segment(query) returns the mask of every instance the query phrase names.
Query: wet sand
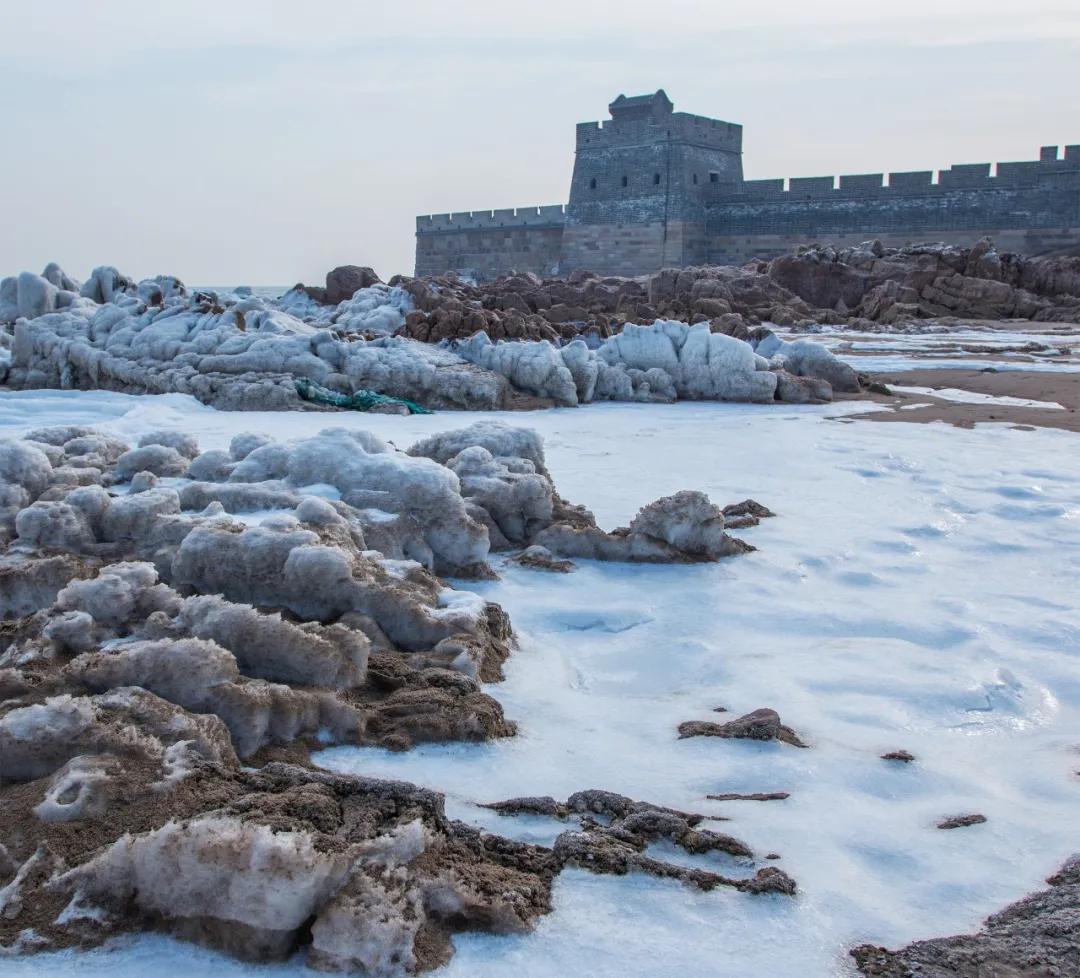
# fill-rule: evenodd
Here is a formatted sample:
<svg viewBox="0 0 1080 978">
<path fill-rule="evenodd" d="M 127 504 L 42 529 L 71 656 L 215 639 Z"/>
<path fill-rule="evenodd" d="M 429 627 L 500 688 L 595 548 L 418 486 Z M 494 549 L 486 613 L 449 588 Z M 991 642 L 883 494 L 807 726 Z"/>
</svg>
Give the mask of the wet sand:
<svg viewBox="0 0 1080 978">
<path fill-rule="evenodd" d="M 1080 432 L 1080 372 L 1059 372 L 1008 370 L 1003 371 L 958 369 L 919 369 L 873 374 L 873 379 L 892 389 L 894 386 L 965 390 L 997 397 L 1013 397 L 1059 404 L 1065 409 L 989 403 L 960 403 L 931 395 L 895 392 L 889 395 L 873 394 L 868 397 L 882 405 L 883 410 L 850 416 L 841 420 L 861 421 L 926 423 L 940 421 L 966 428 L 982 423 L 1003 423 L 1018 427 L 1045 427 Z"/>
</svg>

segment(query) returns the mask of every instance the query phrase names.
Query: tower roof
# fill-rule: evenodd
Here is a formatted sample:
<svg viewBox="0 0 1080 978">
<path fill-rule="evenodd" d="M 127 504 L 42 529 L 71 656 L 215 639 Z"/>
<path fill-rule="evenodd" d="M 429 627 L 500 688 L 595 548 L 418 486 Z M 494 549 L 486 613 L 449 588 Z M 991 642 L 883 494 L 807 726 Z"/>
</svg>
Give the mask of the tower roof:
<svg viewBox="0 0 1080 978">
<path fill-rule="evenodd" d="M 666 115 L 672 113 L 674 106 L 662 88 L 654 93 L 627 97 L 622 93 L 608 105 L 609 111 L 613 119 L 628 118 L 643 118 L 655 115 Z"/>
</svg>

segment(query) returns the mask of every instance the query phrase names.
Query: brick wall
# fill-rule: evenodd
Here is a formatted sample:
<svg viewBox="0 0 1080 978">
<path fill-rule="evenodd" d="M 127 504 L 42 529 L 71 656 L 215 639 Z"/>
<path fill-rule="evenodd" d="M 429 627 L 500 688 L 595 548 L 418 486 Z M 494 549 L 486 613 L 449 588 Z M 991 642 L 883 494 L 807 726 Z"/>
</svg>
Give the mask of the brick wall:
<svg viewBox="0 0 1080 978">
<path fill-rule="evenodd" d="M 431 276 L 453 271 L 471 276 L 480 281 L 489 280 L 511 271 L 531 271 L 544 276 L 559 274 L 562 251 L 563 228 L 561 224 L 554 226 L 487 228 L 417 232 L 415 275 Z"/>
<path fill-rule="evenodd" d="M 875 236 L 892 245 L 933 239 L 967 244 L 989 233 L 1002 249 L 1030 254 L 1077 253 L 1076 228 L 1080 228 L 1080 145 L 1042 147 L 1036 161 L 957 164 L 935 174 L 927 171 L 856 174 L 747 181 L 741 173 L 742 128 L 734 124 L 674 111 L 663 91 L 649 96 L 616 99 L 611 105 L 612 120 L 577 125 L 575 166 L 567 205 L 424 216 L 417 219 L 416 274 L 431 275 L 454 269 L 486 280 L 516 269 L 550 276 L 585 267 L 603 274 L 640 275 L 668 266 L 746 261 L 755 256 L 773 256 L 814 241 L 851 245 Z"/>
</svg>

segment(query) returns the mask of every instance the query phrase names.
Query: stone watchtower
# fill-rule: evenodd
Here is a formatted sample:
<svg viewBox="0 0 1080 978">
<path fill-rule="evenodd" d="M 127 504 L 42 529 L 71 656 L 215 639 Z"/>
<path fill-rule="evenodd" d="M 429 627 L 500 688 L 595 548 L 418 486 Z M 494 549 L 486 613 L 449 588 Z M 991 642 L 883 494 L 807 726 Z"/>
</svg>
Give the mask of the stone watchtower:
<svg viewBox="0 0 1080 978">
<path fill-rule="evenodd" d="M 605 275 L 639 276 L 667 267 L 722 263 L 733 264 L 785 254 L 800 244 L 824 240 L 843 248 L 876 237 L 889 247 L 929 239 L 967 246 L 982 236 L 993 235 L 1000 249 L 1030 255 L 1080 255 L 1080 144 L 1044 147 L 1035 161 L 959 164 L 935 173 L 928 171 L 877 173 L 744 181 L 742 170 L 742 126 L 676 111 L 663 89 L 651 95 L 619 96 L 609 106 L 611 120 L 577 125 L 575 162 L 568 204 L 426 215 L 417 218 L 416 273 L 433 276 L 451 269 L 486 281 L 514 270 L 553 276 L 584 268 Z"/>
<path fill-rule="evenodd" d="M 736 188 L 742 181 L 742 126 L 675 111 L 663 89 L 654 94 L 630 97 L 621 94 L 609 105 L 610 121 L 577 124 L 575 162 L 563 238 L 562 268 L 589 268 L 605 274 L 639 275 L 642 270 L 702 263 L 707 259 L 706 202 L 720 184 Z"/>
</svg>

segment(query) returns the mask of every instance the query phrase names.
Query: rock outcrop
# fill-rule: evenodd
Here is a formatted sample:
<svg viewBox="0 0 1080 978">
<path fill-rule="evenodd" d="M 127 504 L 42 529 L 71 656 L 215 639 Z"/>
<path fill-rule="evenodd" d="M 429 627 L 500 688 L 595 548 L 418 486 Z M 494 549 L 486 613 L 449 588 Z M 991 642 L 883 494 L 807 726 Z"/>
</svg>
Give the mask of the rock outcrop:
<svg viewBox="0 0 1080 978">
<path fill-rule="evenodd" d="M 121 932 L 155 928 L 255 960 L 281 960 L 304 946 L 312 968 L 389 978 L 434 968 L 449 959 L 457 930 L 523 933 L 551 906 L 552 880 L 565 866 L 669 876 L 706 890 L 725 885 L 750 893 L 794 893 L 794 882 L 773 867 L 729 874 L 668 864 L 645 854 L 649 844 L 667 838 L 691 854 L 720 852 L 753 868 L 753 854 L 737 839 L 700 827 L 701 817 L 641 804 L 604 792 L 579 792 L 564 807 L 581 815 L 580 831 L 563 833 L 552 849 L 520 843 L 447 819 L 440 794 L 403 783 L 328 774 L 309 766 L 310 748 L 346 743 L 404 750 L 424 741 L 473 741 L 512 736 L 516 728 L 481 684 L 499 680 L 514 637 L 500 606 L 446 585 L 437 574 L 488 576 L 491 549 L 530 551 L 537 536 L 566 524 L 598 531 L 590 514 L 558 496 L 535 432 L 486 423 L 426 438 L 406 454 L 363 431 L 328 429 L 292 444 L 243 433 L 224 451 L 202 452 L 189 434 L 150 432 L 134 447 L 84 427 L 54 427 L 0 443 L 0 620 L 0 950 L 22 952 L 98 944 Z M 723 511 L 698 494 L 645 506 L 634 532 L 653 541 L 650 560 L 714 559 L 726 552 Z"/>
<path fill-rule="evenodd" d="M 736 865 L 748 870 L 754 866 L 754 853 L 742 840 L 700 826 L 707 816 L 659 806 L 598 788 L 575 792 L 565 803 L 548 796 L 527 796 L 484 805 L 504 816 L 535 815 L 564 820 L 577 819 L 579 828 L 561 833 L 554 842 L 553 853 L 560 866 L 571 865 L 594 873 L 624 875 L 632 871 L 675 880 L 706 891 L 722 885 L 752 893 L 796 894 L 796 881 L 775 867 L 758 868 L 752 876 L 729 876 L 696 867 L 681 866 L 645 855 L 648 846 L 666 840 L 692 856 L 715 852 L 732 858 Z"/>
<path fill-rule="evenodd" d="M 1080 974 L 1080 860 L 1074 858 L 1048 880 L 1049 888 L 1025 898 L 990 917 L 977 934 L 918 941 L 894 952 L 874 945 L 863 945 L 850 951 L 861 973 L 869 978 L 907 978 L 916 974 L 922 978 L 988 978 L 992 976 L 1062 976 Z"/>
<path fill-rule="evenodd" d="M 773 282 L 815 306 L 842 312 L 845 316 L 887 324 L 925 318 L 953 317 L 1073 322 L 1080 320 L 1080 258 L 1056 257 L 1028 258 L 995 250 L 992 240 L 984 238 L 970 248 L 933 243 L 886 249 L 875 240 L 853 248 L 812 247 L 799 250 L 796 254 L 774 259 L 762 268 Z"/>
</svg>

